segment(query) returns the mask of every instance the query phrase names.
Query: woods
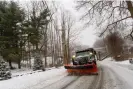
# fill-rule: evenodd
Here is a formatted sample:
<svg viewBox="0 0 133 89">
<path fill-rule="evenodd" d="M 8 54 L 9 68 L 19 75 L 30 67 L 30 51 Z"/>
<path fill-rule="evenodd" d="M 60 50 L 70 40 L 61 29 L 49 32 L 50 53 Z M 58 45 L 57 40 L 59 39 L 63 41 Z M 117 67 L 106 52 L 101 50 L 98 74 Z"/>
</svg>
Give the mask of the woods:
<svg viewBox="0 0 133 89">
<path fill-rule="evenodd" d="M 40 1 L 29 1 L 22 4 L 18 2 L 12 1 L 1 1 L 0 4 L 0 55 L 5 59 L 3 60 L 7 61 L 11 69 L 14 69 L 12 65 L 12 63 L 17 63 L 19 69 L 23 66 L 32 68 L 33 66 L 33 61 L 35 57 L 39 55 L 41 56 L 36 59 L 40 58 L 41 59 L 43 63 L 42 62 L 44 68 L 56 66 L 56 67 L 60 66 L 64 64 L 69 64 L 71 60 L 71 57 L 74 52 L 75 48 L 76 50 L 76 45 L 80 45 L 81 44 L 77 44 L 73 41 L 76 39 L 77 35 L 80 30 L 74 28 L 75 26 L 76 21 L 71 12 L 68 11 L 63 8 L 58 7 L 58 6 L 55 1 L 51 2 L 50 2 L 43 0 Z M 86 26 L 94 25 L 96 27 L 98 36 L 100 37 L 102 36 L 104 40 L 104 42 L 100 43 L 100 41 L 97 41 L 94 46 L 97 47 L 101 46 L 106 47 L 106 51 L 110 53 L 114 53 L 116 48 L 113 49 L 112 45 L 113 45 L 119 49 L 123 49 L 119 46 L 121 45 L 125 45 L 125 41 L 121 41 L 130 38 L 132 39 L 132 30 L 130 30 L 128 34 L 125 35 L 126 28 L 127 29 L 132 29 L 132 5 L 130 1 L 121 1 L 117 2 L 113 1 L 96 1 L 98 2 L 90 1 L 77 1 L 76 3 L 79 5 L 75 8 L 79 10 L 84 8 L 85 10 L 81 18 L 82 21 L 84 21 L 85 25 Z M 117 54 L 112 54 L 115 56 L 122 53 L 122 50 L 119 52 L 115 53 Z M 118 42 L 120 44 L 113 44 L 114 42 Z M 119 34 L 119 37 L 115 36 Z M 129 21 L 130 23 L 127 22 Z"/>
<path fill-rule="evenodd" d="M 54 1 L 51 5 L 46 1 L 41 0 L 43 1 L 33 1 L 25 2 L 27 3 L 23 6 L 18 3 L 20 2 L 10 1 L 11 2 L 5 1 L 1 1 L 0 4 L 0 54 L 3 58 L 4 60 L 8 62 L 11 69 L 13 69 L 12 63 L 17 63 L 20 70 L 22 64 L 22 66 L 26 65 L 30 67 L 30 69 L 33 64 L 32 63 L 32 58 L 37 58 L 35 57 L 39 55 L 41 56 L 36 59 L 40 58 L 42 60 L 44 68 L 50 66 L 59 66 L 70 62 L 71 51 L 70 48 L 70 42 L 72 32 L 71 32 L 73 28 L 71 27 L 74 25 L 74 21 L 72 15 L 71 17 L 70 12 L 65 11 L 61 10 L 54 5 Z M 57 19 L 57 15 L 58 15 L 61 14 L 60 16 L 62 17 L 58 18 Z M 52 63 L 48 64 L 47 61 L 52 61 Z M 56 11 L 58 10 L 62 11 L 60 12 Z"/>
</svg>

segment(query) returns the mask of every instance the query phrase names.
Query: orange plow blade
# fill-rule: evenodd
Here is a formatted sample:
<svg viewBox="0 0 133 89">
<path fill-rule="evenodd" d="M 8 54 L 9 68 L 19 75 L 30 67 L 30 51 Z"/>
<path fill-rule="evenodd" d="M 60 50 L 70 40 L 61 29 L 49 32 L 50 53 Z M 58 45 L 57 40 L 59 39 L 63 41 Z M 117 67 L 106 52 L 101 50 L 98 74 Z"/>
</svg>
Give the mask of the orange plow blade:
<svg viewBox="0 0 133 89">
<path fill-rule="evenodd" d="M 63 66 L 66 67 L 64 68 L 68 70 L 66 71 L 70 74 L 74 74 L 72 73 L 79 74 L 91 74 L 95 73 L 93 74 L 98 74 L 98 69 L 96 65 L 94 64 L 89 64 L 85 65 L 67 65 Z"/>
</svg>

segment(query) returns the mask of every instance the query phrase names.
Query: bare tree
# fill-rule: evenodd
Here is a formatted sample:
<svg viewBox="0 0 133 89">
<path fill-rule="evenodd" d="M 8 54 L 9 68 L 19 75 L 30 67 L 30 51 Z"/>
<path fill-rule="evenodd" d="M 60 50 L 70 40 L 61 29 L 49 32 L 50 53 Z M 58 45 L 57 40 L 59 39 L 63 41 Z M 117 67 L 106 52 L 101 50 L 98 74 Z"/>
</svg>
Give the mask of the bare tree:
<svg viewBox="0 0 133 89">
<path fill-rule="evenodd" d="M 71 57 L 70 48 L 70 41 L 72 37 L 71 35 L 75 33 L 71 33 L 73 32 L 74 20 L 70 13 L 68 12 L 62 12 L 61 17 L 61 19 L 62 23 L 61 21 L 62 31 L 62 47 L 64 59 L 64 64 L 66 64 L 70 63 L 70 55 Z"/>
<path fill-rule="evenodd" d="M 131 17 L 131 21 L 133 17 L 133 6 L 132 1 L 115 1 L 117 0 L 109 1 L 91 1 L 86 0 L 82 1 L 78 1 L 79 5 L 78 4 L 77 9 L 84 8 L 86 9 L 84 14 L 82 18 L 80 19 L 84 19 L 88 18 L 87 23 L 86 21 L 86 25 L 90 25 L 88 24 L 96 22 L 94 23 L 96 23 L 98 28 L 96 29 L 103 29 L 102 32 L 100 30 L 100 35 L 98 36 L 101 36 L 108 30 L 112 29 L 117 26 L 120 27 L 120 26 L 124 27 L 126 27 L 122 25 L 125 24 L 127 24 L 126 21 L 127 19 L 128 21 Z M 129 24 L 131 23 L 127 23 Z M 129 26 L 131 25 L 127 25 Z"/>
<path fill-rule="evenodd" d="M 66 20 L 67 19 L 66 27 L 67 25 L 67 55 L 68 63 L 70 63 L 71 55 L 70 50 L 71 52 L 70 47 L 70 40 L 72 39 L 71 35 L 73 31 L 72 32 L 73 28 L 72 28 L 75 23 L 75 22 L 71 15 L 68 13 L 67 16 Z"/>
<path fill-rule="evenodd" d="M 106 42 L 108 50 L 112 57 L 114 57 L 117 61 L 117 56 L 122 54 L 124 41 L 123 40 L 118 32 L 114 32 L 106 36 Z"/>
<path fill-rule="evenodd" d="M 62 48 L 63 58 L 63 62 L 64 64 L 68 64 L 67 55 L 66 42 L 66 20 L 65 22 L 66 18 L 65 20 L 65 15 L 63 11 L 61 14 L 61 19 L 62 33 Z"/>
</svg>

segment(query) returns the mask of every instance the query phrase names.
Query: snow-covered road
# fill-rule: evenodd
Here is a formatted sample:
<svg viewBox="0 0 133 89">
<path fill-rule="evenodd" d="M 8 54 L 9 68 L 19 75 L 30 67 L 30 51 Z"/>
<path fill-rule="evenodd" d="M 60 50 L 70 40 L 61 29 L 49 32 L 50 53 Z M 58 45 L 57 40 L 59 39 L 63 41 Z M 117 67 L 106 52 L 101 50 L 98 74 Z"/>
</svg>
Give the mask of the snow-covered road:
<svg viewBox="0 0 133 89">
<path fill-rule="evenodd" d="M 42 85 L 48 86 L 48 85 L 61 79 L 66 76 L 67 76 L 66 71 L 65 72 L 64 68 L 57 68 L 59 69 L 54 69 L 42 72 L 35 72 L 37 73 L 29 74 L 29 73 L 22 76 L 14 77 L 8 80 L 6 80 L 0 81 L 0 89 L 39 89 L 43 86 Z"/>
<path fill-rule="evenodd" d="M 14 77 L 8 80 L 0 81 L 0 89 L 88 89 L 94 79 L 95 75 L 93 76 L 94 75 L 88 76 L 72 76 L 74 75 L 69 76 L 64 68 L 62 67 L 63 68 L 53 69 L 43 72 L 38 72 L 30 74 L 29 73 L 22 76 Z"/>
<path fill-rule="evenodd" d="M 106 60 L 98 62 L 99 68 L 99 75 L 91 75 L 77 76 L 73 75 L 69 76 L 66 71 L 63 67 L 59 68 L 54 68 L 50 70 L 39 72 L 32 73 L 32 70 L 29 74 L 29 72 L 24 73 L 20 72 L 21 76 L 23 74 L 23 76 L 14 77 L 8 80 L 0 81 L 0 89 L 133 89 L 133 72 L 132 68 L 133 66 L 130 64 L 126 65 L 120 64 L 117 62 L 112 61 L 108 60 Z M 20 74 L 15 72 L 13 76 L 15 76 L 15 74 Z"/>
<path fill-rule="evenodd" d="M 47 80 L 39 83 L 34 86 L 29 87 L 31 88 L 25 88 L 28 89 L 87 89 L 91 86 L 92 82 L 94 79 L 95 75 L 87 76 L 74 76 L 76 75 L 72 76 L 74 75 L 70 76 L 66 75 L 67 76 L 55 76 L 54 78 L 50 79 Z"/>
<path fill-rule="evenodd" d="M 94 81 L 94 76 L 68 76 L 58 82 L 55 83 L 50 86 L 49 86 L 42 89 L 88 89 L 92 83 L 93 79 Z"/>
<path fill-rule="evenodd" d="M 103 74 L 104 78 L 102 79 L 104 80 L 103 83 L 103 88 L 101 89 L 133 89 L 133 70 L 130 70 L 129 68 L 122 66 L 121 66 L 114 62 L 112 61 L 106 60 L 104 61 L 103 61 L 100 63 L 102 68 L 103 68 L 104 73 Z"/>
</svg>

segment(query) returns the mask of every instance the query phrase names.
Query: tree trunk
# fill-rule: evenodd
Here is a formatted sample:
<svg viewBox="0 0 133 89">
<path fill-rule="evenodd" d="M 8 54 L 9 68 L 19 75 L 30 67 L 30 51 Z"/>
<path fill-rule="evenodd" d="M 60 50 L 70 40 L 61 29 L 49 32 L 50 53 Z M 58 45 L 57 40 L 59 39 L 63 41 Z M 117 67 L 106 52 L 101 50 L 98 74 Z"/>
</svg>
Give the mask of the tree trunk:
<svg viewBox="0 0 133 89">
<path fill-rule="evenodd" d="M 47 32 L 48 26 L 47 28 L 48 25 L 47 23 L 44 35 L 44 41 L 45 39 L 44 43 L 45 41 L 45 46 L 43 47 L 45 47 L 44 51 L 45 63 L 45 69 L 47 66 Z"/>
<path fill-rule="evenodd" d="M 18 63 L 18 68 L 21 69 L 21 60 L 19 58 Z"/>
<path fill-rule="evenodd" d="M 28 38 L 28 46 L 29 50 L 28 51 L 28 56 L 29 66 L 31 69 L 31 48 L 29 40 L 29 36 Z"/>
<path fill-rule="evenodd" d="M 38 43 L 36 43 L 36 49 L 38 52 Z"/>
<path fill-rule="evenodd" d="M 45 69 L 47 66 L 47 61 L 46 50 L 44 54 L 45 62 Z"/>
<path fill-rule="evenodd" d="M 69 64 L 70 62 L 70 41 L 69 43 L 70 39 L 70 29 L 68 29 L 68 33 L 67 44 L 67 58 Z"/>
<path fill-rule="evenodd" d="M 12 65 L 12 61 L 10 59 L 9 62 L 10 69 L 13 69 Z"/>
<path fill-rule="evenodd" d="M 128 8 L 126 9 L 128 9 L 130 13 L 132 18 L 133 18 L 133 6 L 131 1 L 126 1 L 127 5 Z"/>
<path fill-rule="evenodd" d="M 63 58 L 63 62 L 64 64 L 68 64 L 67 57 L 67 52 L 66 49 L 67 51 L 66 47 L 66 43 L 65 30 L 66 29 L 62 28 L 62 48 Z"/>
</svg>

